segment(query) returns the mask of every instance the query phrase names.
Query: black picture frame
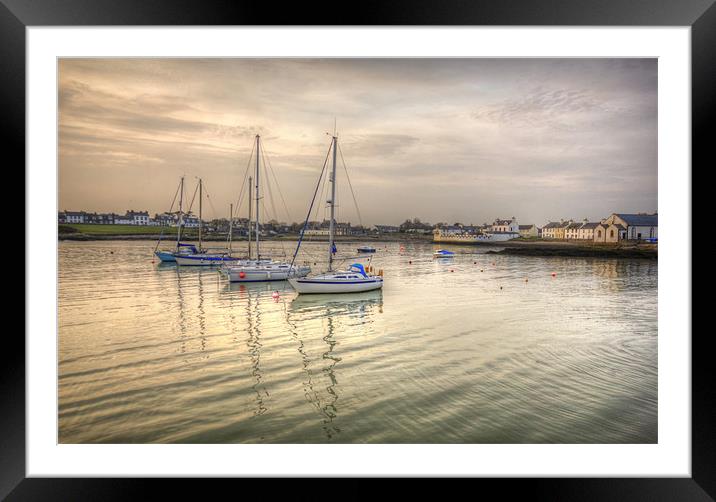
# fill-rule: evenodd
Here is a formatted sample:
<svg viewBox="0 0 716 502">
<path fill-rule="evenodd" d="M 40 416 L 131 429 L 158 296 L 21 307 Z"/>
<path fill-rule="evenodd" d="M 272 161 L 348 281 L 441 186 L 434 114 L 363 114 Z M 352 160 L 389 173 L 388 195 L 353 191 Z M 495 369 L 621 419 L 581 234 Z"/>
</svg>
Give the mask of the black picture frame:
<svg viewBox="0 0 716 502">
<path fill-rule="evenodd" d="M 370 0 L 350 5 L 296 2 L 283 4 L 240 1 L 136 0 L 0 0 L 0 79 L 2 119 L 0 123 L 5 157 L 17 159 L 7 169 L 14 169 L 25 161 L 25 28 L 32 26 L 182 25 L 365 25 L 526 26 L 691 26 L 692 67 L 692 165 L 715 166 L 708 126 L 716 106 L 716 9 L 713 0 L 644 0 L 627 2 L 623 0 L 459 1 L 396 0 L 380 3 Z M 692 332 L 692 478 L 661 478 L 480 480 L 508 494 L 519 491 L 532 497 L 560 500 L 713 500 L 716 496 L 716 456 L 714 371 L 707 346 L 710 329 Z M 0 500 L 104 500 L 144 498 L 150 486 L 157 486 L 158 481 L 122 479 L 38 479 L 25 477 L 25 343 L 18 333 L 5 331 L 0 371 Z M 348 481 L 341 491 L 352 496 L 360 495 L 362 489 L 356 481 Z M 174 480 L 167 484 L 176 489 L 185 490 L 185 483 Z M 693 214 L 700 214 L 695 203 Z"/>
</svg>

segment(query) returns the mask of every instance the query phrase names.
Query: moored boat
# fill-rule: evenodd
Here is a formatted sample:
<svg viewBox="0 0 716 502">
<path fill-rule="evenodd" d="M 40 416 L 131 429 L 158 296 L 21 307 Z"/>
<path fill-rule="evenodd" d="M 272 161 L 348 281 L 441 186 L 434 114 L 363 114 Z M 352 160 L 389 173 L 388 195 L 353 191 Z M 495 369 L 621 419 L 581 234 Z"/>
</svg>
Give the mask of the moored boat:
<svg viewBox="0 0 716 502">
<path fill-rule="evenodd" d="M 305 277 L 312 270 L 307 266 L 296 266 L 292 267 L 287 263 L 281 263 L 268 260 L 264 261 L 255 261 L 247 263 L 239 263 L 235 265 L 222 267 L 220 270 L 230 282 L 254 282 L 283 281 L 293 277 Z"/>
<path fill-rule="evenodd" d="M 328 248 L 328 269 L 326 273 L 301 277 L 292 277 L 288 279 L 289 284 L 300 294 L 328 294 L 364 292 L 382 288 L 383 284 L 382 270 L 376 275 L 369 275 L 362 264 L 354 263 L 346 270 L 333 270 L 334 255 L 336 251 L 335 240 L 335 212 L 336 190 L 336 164 L 338 145 L 337 137 L 334 132 L 331 145 L 332 151 L 332 172 L 329 178 L 331 185 L 330 199 L 327 201 L 330 205 L 329 237 Z M 300 248 L 302 240 L 311 212 L 317 191 L 316 190 L 295 252 L 292 265 Z M 323 170 L 319 179 L 320 187 L 320 180 L 323 175 Z"/>
<path fill-rule="evenodd" d="M 355 263 L 351 265 L 346 271 L 340 271 L 328 272 L 323 274 L 300 278 L 291 278 L 287 280 L 298 293 L 305 294 L 338 293 L 354 293 L 374 290 L 382 288 L 383 282 L 383 276 L 372 276 L 367 274 L 362 264 Z"/>
<path fill-rule="evenodd" d="M 455 253 L 451 251 L 442 249 L 438 249 L 440 250 L 437 250 L 433 253 L 433 257 L 438 258 L 445 258 L 454 257 Z"/>
<path fill-rule="evenodd" d="M 376 249 L 370 246 L 361 246 L 357 248 L 357 251 L 360 253 L 375 253 L 376 251 Z"/>
<path fill-rule="evenodd" d="M 260 253 L 260 238 L 259 215 L 260 204 L 259 187 L 260 159 L 262 151 L 261 147 L 260 136 L 256 134 L 255 193 L 255 239 L 256 259 L 251 260 L 251 238 L 250 233 L 251 225 L 252 195 L 252 178 L 249 177 L 248 191 L 249 215 L 248 260 L 239 260 L 234 263 L 225 264 L 219 271 L 231 282 L 249 282 L 282 281 L 292 277 L 302 277 L 310 273 L 310 267 L 305 266 L 299 267 L 289 263 L 275 261 L 268 259 L 262 259 Z"/>
</svg>

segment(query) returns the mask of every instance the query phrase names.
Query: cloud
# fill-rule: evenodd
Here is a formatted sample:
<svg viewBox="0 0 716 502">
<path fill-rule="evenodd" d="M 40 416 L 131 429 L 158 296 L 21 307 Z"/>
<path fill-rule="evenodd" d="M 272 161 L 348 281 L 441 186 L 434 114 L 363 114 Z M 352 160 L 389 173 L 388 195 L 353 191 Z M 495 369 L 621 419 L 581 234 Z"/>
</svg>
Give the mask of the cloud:
<svg viewBox="0 0 716 502">
<path fill-rule="evenodd" d="M 61 208 L 121 212 L 129 204 L 155 212 L 164 211 L 180 175 L 201 176 L 210 188 L 216 206 L 235 201 L 249 163 L 255 135 L 259 133 L 294 220 L 303 218 L 330 142 L 329 133 L 337 121 L 339 140 L 365 223 L 394 223 L 415 216 L 428 221 L 487 221 L 500 214 L 513 214 L 521 220 L 540 223 L 549 217 L 580 215 L 595 219 L 616 211 L 657 210 L 657 62 L 651 59 L 64 59 L 59 64 L 59 167 Z M 344 201 L 349 196 L 345 183 L 339 186 Z"/>
</svg>

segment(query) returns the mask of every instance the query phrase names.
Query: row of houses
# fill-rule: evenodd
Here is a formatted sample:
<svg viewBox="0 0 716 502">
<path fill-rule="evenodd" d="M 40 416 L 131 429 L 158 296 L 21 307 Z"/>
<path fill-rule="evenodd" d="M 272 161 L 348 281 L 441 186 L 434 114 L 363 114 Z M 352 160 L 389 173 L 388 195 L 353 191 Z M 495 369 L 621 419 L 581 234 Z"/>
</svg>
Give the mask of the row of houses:
<svg viewBox="0 0 716 502">
<path fill-rule="evenodd" d="M 541 237 L 547 239 L 570 240 L 590 240 L 596 242 L 613 243 L 626 240 L 638 241 L 658 239 L 658 214 L 637 213 L 637 214 L 615 213 L 599 222 L 590 222 L 585 219 L 580 222 L 572 220 L 560 220 L 560 222 L 549 222 L 541 229 Z"/>
<path fill-rule="evenodd" d="M 178 213 L 168 213 L 156 214 L 153 218 L 149 216 L 149 211 L 140 211 L 128 210 L 125 214 L 88 212 L 82 211 L 64 211 L 58 212 L 58 223 L 63 224 L 111 224 L 134 225 L 157 226 L 177 226 Z M 185 227 L 199 227 L 199 219 L 191 213 L 183 214 L 183 222 Z"/>
<path fill-rule="evenodd" d="M 151 225 L 148 211 L 137 211 L 129 210 L 123 215 L 112 213 L 93 213 L 82 211 L 62 211 L 58 213 L 58 223 L 91 224 L 120 224 L 143 225 Z"/>
</svg>

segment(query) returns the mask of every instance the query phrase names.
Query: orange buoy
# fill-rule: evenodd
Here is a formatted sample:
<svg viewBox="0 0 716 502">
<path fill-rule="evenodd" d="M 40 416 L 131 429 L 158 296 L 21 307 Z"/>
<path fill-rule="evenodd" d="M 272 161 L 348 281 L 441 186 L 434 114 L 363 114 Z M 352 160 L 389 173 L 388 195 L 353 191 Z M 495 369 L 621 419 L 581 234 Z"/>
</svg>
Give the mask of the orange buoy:
<svg viewBox="0 0 716 502">
<path fill-rule="evenodd" d="M 244 271 L 242 271 L 239 273 L 239 277 L 243 279 L 244 277 L 245 279 L 246 275 Z"/>
</svg>

